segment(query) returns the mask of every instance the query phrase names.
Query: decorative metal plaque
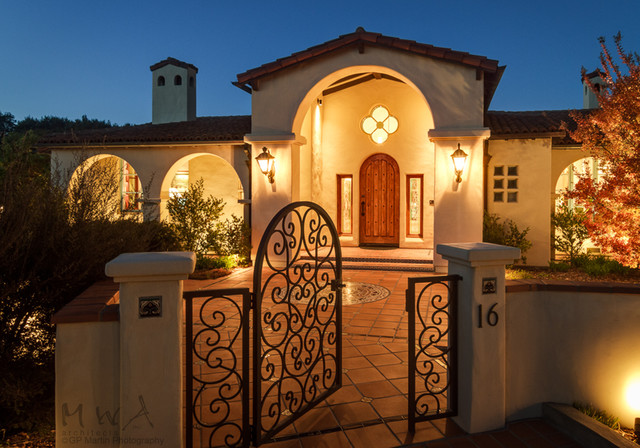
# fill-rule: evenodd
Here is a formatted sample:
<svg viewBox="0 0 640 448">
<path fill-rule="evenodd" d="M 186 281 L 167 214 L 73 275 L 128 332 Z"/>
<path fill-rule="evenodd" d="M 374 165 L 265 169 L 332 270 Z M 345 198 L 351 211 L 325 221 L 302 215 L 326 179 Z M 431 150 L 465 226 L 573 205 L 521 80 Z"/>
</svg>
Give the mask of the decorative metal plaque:
<svg viewBox="0 0 640 448">
<path fill-rule="evenodd" d="M 497 279 L 498 278 L 495 277 L 491 278 L 483 278 L 482 281 L 482 293 L 483 295 L 488 294 L 496 294 L 497 292 Z"/>
<path fill-rule="evenodd" d="M 139 318 L 158 317 L 162 317 L 162 296 L 150 296 L 148 297 L 139 297 L 139 304 L 138 308 L 139 312 Z"/>
</svg>

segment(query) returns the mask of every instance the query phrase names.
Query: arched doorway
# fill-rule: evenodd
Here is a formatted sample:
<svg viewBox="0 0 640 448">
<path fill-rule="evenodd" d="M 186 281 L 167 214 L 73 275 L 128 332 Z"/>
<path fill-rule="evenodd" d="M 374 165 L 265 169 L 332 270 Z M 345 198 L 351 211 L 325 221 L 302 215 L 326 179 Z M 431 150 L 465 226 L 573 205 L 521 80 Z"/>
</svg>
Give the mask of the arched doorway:
<svg viewBox="0 0 640 448">
<path fill-rule="evenodd" d="M 365 160 L 360 169 L 360 245 L 380 245 L 399 246 L 400 194 L 399 168 L 397 163 L 390 155 L 380 153 L 370 156 Z"/>
</svg>

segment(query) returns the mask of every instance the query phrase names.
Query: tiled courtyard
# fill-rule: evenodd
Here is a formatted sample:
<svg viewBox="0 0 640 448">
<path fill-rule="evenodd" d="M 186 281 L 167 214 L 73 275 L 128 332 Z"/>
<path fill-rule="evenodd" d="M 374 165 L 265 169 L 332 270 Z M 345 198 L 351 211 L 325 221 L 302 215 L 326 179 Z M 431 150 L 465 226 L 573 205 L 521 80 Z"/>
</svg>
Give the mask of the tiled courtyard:
<svg viewBox="0 0 640 448">
<path fill-rule="evenodd" d="M 343 306 L 343 388 L 278 434 L 277 441 L 266 445 L 272 447 L 392 447 L 404 445 L 450 447 L 578 447 L 576 443 L 542 421 L 536 420 L 512 423 L 504 430 L 483 434 L 467 435 L 450 419 L 442 419 L 419 423 L 413 436 L 407 435 L 407 394 L 408 322 L 405 307 L 405 291 L 410 277 L 420 277 L 433 274 L 422 272 L 355 270 L 346 269 L 343 273 L 343 281 L 369 283 L 382 286 L 390 291 L 388 297 L 372 302 Z M 185 290 L 252 287 L 252 270 L 248 268 L 221 279 L 205 281 L 185 281 Z"/>
</svg>

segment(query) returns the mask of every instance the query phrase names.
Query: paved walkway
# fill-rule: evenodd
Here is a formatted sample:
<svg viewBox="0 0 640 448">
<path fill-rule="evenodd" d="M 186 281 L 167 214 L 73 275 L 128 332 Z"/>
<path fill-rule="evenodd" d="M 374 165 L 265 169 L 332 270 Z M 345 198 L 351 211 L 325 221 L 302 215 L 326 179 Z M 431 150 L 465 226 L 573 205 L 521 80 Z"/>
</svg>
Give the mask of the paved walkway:
<svg viewBox="0 0 640 448">
<path fill-rule="evenodd" d="M 354 447 L 379 448 L 400 446 L 469 447 L 579 447 L 576 443 L 541 420 L 524 421 L 510 424 L 503 430 L 483 434 L 467 435 L 450 418 L 417 423 L 416 433 L 412 437 L 407 434 L 407 314 L 405 310 L 405 292 L 408 278 L 434 274 L 396 271 L 359 271 L 344 270 L 343 281 L 370 283 L 382 286 L 389 290 L 388 297 L 373 302 L 343 306 L 343 387 L 323 403 L 310 411 L 279 434 L 279 441 L 265 445 L 271 447 Z M 221 279 L 209 281 L 185 281 L 185 290 L 220 288 L 251 287 L 252 269 L 248 268 Z"/>
</svg>

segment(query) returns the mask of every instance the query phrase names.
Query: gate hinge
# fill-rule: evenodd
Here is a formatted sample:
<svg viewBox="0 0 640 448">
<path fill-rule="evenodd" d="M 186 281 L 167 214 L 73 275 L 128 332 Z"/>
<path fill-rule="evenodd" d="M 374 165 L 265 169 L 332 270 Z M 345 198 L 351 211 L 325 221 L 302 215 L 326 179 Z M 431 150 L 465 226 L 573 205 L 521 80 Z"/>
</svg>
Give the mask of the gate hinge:
<svg viewBox="0 0 640 448">
<path fill-rule="evenodd" d="M 334 291 L 344 288 L 347 285 L 336 279 L 333 279 L 332 281 L 331 279 L 331 290 Z"/>
</svg>

